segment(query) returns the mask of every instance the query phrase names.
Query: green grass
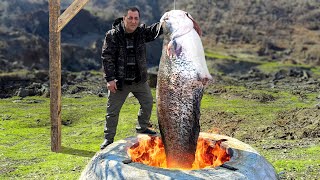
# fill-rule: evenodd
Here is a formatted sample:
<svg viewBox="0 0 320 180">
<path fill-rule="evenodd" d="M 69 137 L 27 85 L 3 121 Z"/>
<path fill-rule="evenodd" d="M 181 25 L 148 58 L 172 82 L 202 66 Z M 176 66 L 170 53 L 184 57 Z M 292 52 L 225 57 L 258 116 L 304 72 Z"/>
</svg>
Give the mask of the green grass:
<svg viewBox="0 0 320 180">
<path fill-rule="evenodd" d="M 320 68 L 318 67 L 311 66 L 307 65 L 298 65 L 288 64 L 284 64 L 280 62 L 265 62 L 263 63 L 256 68 L 260 69 L 262 72 L 269 73 L 274 73 L 282 69 L 295 68 L 301 68 L 310 69 L 312 73 L 313 73 L 318 76 L 319 74 L 320 76 Z"/>
<path fill-rule="evenodd" d="M 311 68 L 311 72 L 315 75 L 319 77 L 320 75 L 320 66 L 315 66 L 317 67 L 313 67 Z"/>
<path fill-rule="evenodd" d="M 296 147 L 290 147 L 291 144 L 304 144 L 309 141 L 306 139 L 305 141 L 301 140 L 300 141 L 294 140 L 287 140 L 284 144 L 284 141 L 276 140 L 261 141 L 261 142 L 255 144 L 257 150 L 259 150 L 261 155 L 262 153 L 267 160 L 276 168 L 277 172 L 281 174 L 285 174 L 286 179 L 319 179 L 320 175 L 319 171 L 320 167 L 320 145 L 315 142 L 311 142 L 312 145 L 308 147 L 304 147 L 303 145 Z M 282 145 L 285 144 L 289 144 L 288 148 L 278 149 L 271 149 L 267 150 L 260 147 L 271 145 L 269 144 L 278 144 Z"/>
<path fill-rule="evenodd" d="M 306 99 L 302 100 L 297 96 L 289 92 L 275 92 L 263 90 L 248 90 L 244 87 L 240 86 L 226 86 L 228 93 L 229 97 L 221 96 L 204 96 L 201 107 L 205 109 L 212 109 L 218 111 L 225 111 L 237 114 L 246 118 L 248 115 L 263 119 L 267 119 L 272 120 L 275 114 L 279 112 L 289 110 L 295 108 L 299 108 L 310 107 L 310 103 L 314 102 L 317 94 L 312 93 L 306 94 Z M 257 94 L 268 94 L 274 97 L 275 99 L 274 101 L 263 103 L 255 100 L 243 98 L 242 96 L 248 95 L 254 95 Z"/>
<path fill-rule="evenodd" d="M 255 55 L 250 55 L 246 53 L 238 53 L 240 52 L 234 53 L 237 55 L 231 55 L 226 53 L 211 51 L 213 50 L 205 50 L 205 56 L 208 58 L 212 58 L 220 60 L 226 60 L 239 61 L 255 63 L 259 64 L 263 64 L 263 62 L 259 61 Z"/>
<path fill-rule="evenodd" d="M 205 56 L 211 58 L 219 59 L 234 60 L 239 60 L 236 58 L 232 57 L 228 55 L 226 55 L 219 53 L 206 50 L 205 52 Z"/>
<path fill-rule="evenodd" d="M 320 66 L 313 66 L 301 64 L 287 64 L 277 61 L 263 61 L 259 60 L 256 56 L 252 55 L 237 53 L 237 55 L 236 56 L 232 56 L 227 54 L 224 54 L 220 52 L 216 52 L 211 50 L 205 50 L 205 55 L 207 58 L 211 58 L 215 59 L 216 62 L 218 60 L 223 61 L 234 61 L 241 62 L 239 61 L 245 62 L 249 62 L 258 64 L 256 68 L 260 70 L 265 73 L 275 73 L 282 69 L 297 68 L 301 68 L 310 69 L 313 75 L 319 77 L 320 75 Z M 215 63 L 210 60 L 207 60 L 207 64 L 209 68 L 210 67 Z M 219 72 L 219 69 L 209 69 L 210 72 L 214 74 L 215 72 Z"/>
<path fill-rule="evenodd" d="M 10 76 L 8 77 L 15 77 L 19 76 L 20 77 L 24 77 L 28 75 L 26 74 L 30 73 L 26 70 L 22 70 L 17 72 L 1 73 L 0 75 L 0 79 L 2 77 Z"/>
<path fill-rule="evenodd" d="M 259 128 L 265 126 L 272 126 L 278 113 L 292 110 L 298 108 L 309 108 L 315 106 L 317 94 L 315 93 L 306 93 L 304 99 L 298 98 L 300 97 L 290 92 L 283 91 L 277 92 L 262 90 L 249 90 L 244 87 L 234 86 L 223 86 L 228 92 L 228 96 L 221 95 L 209 96 L 204 96 L 202 102 L 201 108 L 204 113 L 217 112 L 229 112 L 236 116 L 245 119 L 239 127 L 252 133 L 254 133 Z M 278 173 L 284 173 L 284 179 L 316 179 L 320 177 L 319 169 L 320 169 L 320 144 L 315 144 L 310 147 L 296 147 L 289 149 L 263 149 L 262 147 L 268 144 L 273 144 L 280 145 L 284 143 L 291 143 L 291 140 L 268 140 L 268 141 L 257 143 L 248 141 L 248 143 L 255 147 L 275 168 Z M 255 100 L 243 98 L 242 96 L 249 94 L 268 94 L 273 96 L 276 100 L 263 103 Z M 241 134 L 239 134 L 237 138 L 241 138 Z M 302 144 L 297 142 L 294 144 Z"/>
<path fill-rule="evenodd" d="M 78 179 L 85 166 L 94 155 L 99 150 L 99 146 L 103 139 L 103 130 L 105 119 L 106 98 L 101 98 L 91 95 L 85 95 L 80 98 L 62 96 L 62 122 L 69 124 L 67 125 L 62 125 L 62 149 L 60 153 L 51 152 L 50 136 L 51 122 L 50 124 L 49 107 L 50 99 L 42 97 L 27 97 L 22 99 L 17 97 L 0 100 L 0 179 Z M 302 100 L 295 95 L 289 92 L 271 92 L 259 90 L 249 91 L 244 87 L 228 86 L 226 88 L 231 96 L 226 97 L 222 95 L 211 95 L 205 94 L 202 101 L 201 110 L 206 113 L 210 113 L 216 111 L 230 112 L 247 120 L 242 126 L 251 126 L 255 128 L 262 122 L 272 123 L 276 113 L 283 111 L 301 107 L 312 107 L 311 101 L 315 98 L 316 94 L 307 94 L 306 99 Z M 315 145 L 311 147 L 290 149 L 289 154 L 291 158 L 281 158 L 283 151 L 269 150 L 265 150 L 261 148 L 261 144 L 254 144 L 263 156 L 264 156 L 272 163 L 278 172 L 287 171 L 294 174 L 291 176 L 303 177 L 304 173 L 311 170 L 307 166 L 317 167 L 320 162 L 319 153 L 320 145 Z M 131 136 L 135 136 L 135 126 L 137 122 L 137 113 L 139 109 L 139 104 L 135 98 L 128 98 L 121 111 L 117 133 L 115 140 L 119 140 Z M 258 101 L 245 99 L 238 94 L 257 94 L 264 93 L 273 95 L 276 100 L 272 102 L 262 103 Z M 155 103 L 154 105 L 151 121 L 155 124 L 157 123 Z M 318 176 L 317 172 L 311 172 L 311 178 Z M 251 119 L 247 117 L 255 117 Z M 153 89 L 154 98 L 155 93 Z"/>
<path fill-rule="evenodd" d="M 22 99 L 17 97 L 6 99 L 1 99 L 0 106 L 0 179 L 78 179 L 83 168 L 99 149 L 99 145 L 103 140 L 103 132 L 106 102 L 106 98 L 101 98 L 94 96 L 84 96 L 83 98 L 63 97 L 62 102 L 62 122 L 72 122 L 68 125 L 62 125 L 62 151 L 58 153 L 51 152 L 50 135 L 49 103 L 50 99 L 41 97 L 29 97 Z M 129 98 L 121 112 L 117 134 L 115 140 L 121 139 L 135 135 L 136 116 L 139 108 L 136 104 L 138 104 L 134 98 Z"/>
</svg>

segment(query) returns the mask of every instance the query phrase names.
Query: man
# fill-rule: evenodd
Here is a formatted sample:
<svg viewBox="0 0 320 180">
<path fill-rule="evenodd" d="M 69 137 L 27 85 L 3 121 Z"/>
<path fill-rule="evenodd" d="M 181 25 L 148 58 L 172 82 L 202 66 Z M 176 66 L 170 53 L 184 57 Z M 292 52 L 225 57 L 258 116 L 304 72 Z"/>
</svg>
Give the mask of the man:
<svg viewBox="0 0 320 180">
<path fill-rule="evenodd" d="M 140 104 L 140 108 L 138 116 L 138 122 L 140 127 L 136 127 L 137 133 L 156 134 L 156 132 L 150 129 L 150 118 L 153 104 L 153 100 L 150 88 L 147 82 L 146 43 L 154 40 L 162 31 L 159 22 L 147 27 L 142 23 L 139 27 L 140 17 L 140 13 L 138 8 L 134 7 L 129 7 L 126 11 L 124 16 L 115 20 L 113 24 L 112 29 L 107 32 L 104 41 L 102 52 L 102 59 L 105 75 L 105 79 L 107 80 L 108 96 L 106 122 L 104 132 L 105 139 L 99 148 L 102 150 L 114 141 L 120 110 L 126 98 L 130 92 L 137 98 Z"/>
</svg>

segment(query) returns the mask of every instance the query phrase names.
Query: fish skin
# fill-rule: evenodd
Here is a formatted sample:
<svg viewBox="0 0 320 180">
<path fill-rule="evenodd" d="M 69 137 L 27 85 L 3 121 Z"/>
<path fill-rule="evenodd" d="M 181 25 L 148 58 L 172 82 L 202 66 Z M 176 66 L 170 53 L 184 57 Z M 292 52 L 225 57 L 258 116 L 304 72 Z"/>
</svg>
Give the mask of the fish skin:
<svg viewBox="0 0 320 180">
<path fill-rule="evenodd" d="M 193 23 L 190 18 L 184 16 L 186 12 L 178 10 L 173 10 L 164 14 L 160 21 L 165 23 L 163 24 L 164 34 L 164 42 L 161 59 L 159 67 L 157 83 L 157 114 L 160 131 L 165 149 L 168 168 L 175 168 L 190 169 L 194 161 L 197 142 L 200 131 L 200 105 L 206 83 L 208 79 L 212 79 L 206 66 L 202 44 L 199 36 L 193 27 Z M 181 22 L 179 18 L 183 19 Z M 183 28 L 182 31 L 178 29 Z M 180 22 L 174 22 L 178 20 Z M 184 27 L 178 27 L 182 25 Z"/>
</svg>

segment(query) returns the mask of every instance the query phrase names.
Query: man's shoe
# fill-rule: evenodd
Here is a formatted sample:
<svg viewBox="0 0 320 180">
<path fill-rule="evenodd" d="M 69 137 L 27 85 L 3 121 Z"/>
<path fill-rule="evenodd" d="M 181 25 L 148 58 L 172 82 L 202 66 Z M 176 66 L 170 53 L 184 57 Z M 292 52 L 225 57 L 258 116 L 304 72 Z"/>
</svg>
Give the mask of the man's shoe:
<svg viewBox="0 0 320 180">
<path fill-rule="evenodd" d="M 152 128 L 153 126 L 151 122 L 150 121 L 147 125 L 147 128 Z M 139 124 L 137 124 L 136 129 L 137 131 L 141 130 L 141 128 Z"/>
<path fill-rule="evenodd" d="M 104 149 L 109 145 L 113 143 L 113 141 L 110 141 L 106 139 L 104 141 L 100 146 L 100 150 L 103 150 Z"/>
<path fill-rule="evenodd" d="M 137 130 L 137 133 L 145 134 L 149 134 L 152 135 L 156 134 L 156 132 L 148 128 L 147 128 L 144 130 L 139 129 L 141 130 Z"/>
</svg>

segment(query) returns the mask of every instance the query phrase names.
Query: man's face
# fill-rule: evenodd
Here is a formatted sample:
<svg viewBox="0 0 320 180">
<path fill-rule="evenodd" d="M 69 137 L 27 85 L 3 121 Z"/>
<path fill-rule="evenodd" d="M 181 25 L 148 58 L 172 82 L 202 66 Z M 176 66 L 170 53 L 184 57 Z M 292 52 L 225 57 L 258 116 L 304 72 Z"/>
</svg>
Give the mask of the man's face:
<svg viewBox="0 0 320 180">
<path fill-rule="evenodd" d="M 137 28 L 139 24 L 139 20 L 140 20 L 138 11 L 133 11 L 129 10 L 126 16 L 123 17 L 124 25 L 125 25 L 125 29 L 127 33 L 131 33 L 135 31 Z"/>
</svg>

